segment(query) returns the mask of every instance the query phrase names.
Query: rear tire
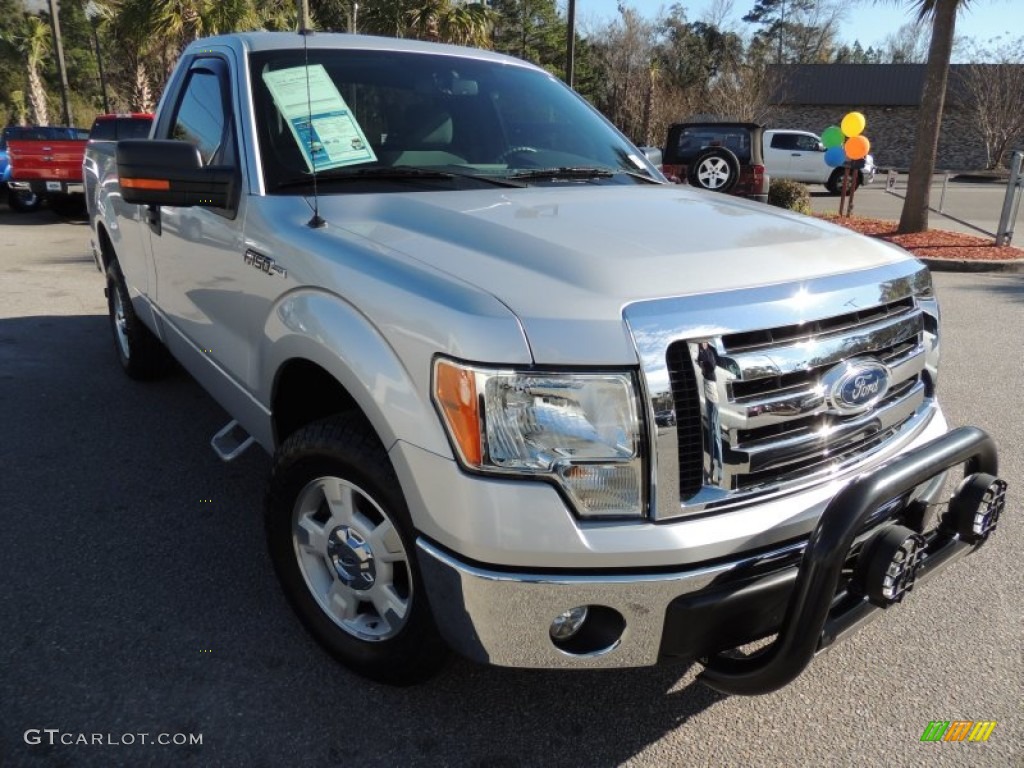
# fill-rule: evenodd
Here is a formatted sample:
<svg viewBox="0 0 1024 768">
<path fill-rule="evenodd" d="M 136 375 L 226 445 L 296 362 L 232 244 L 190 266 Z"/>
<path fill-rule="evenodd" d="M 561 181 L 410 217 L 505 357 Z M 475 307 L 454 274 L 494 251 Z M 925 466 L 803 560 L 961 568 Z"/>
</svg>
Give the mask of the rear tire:
<svg viewBox="0 0 1024 768">
<path fill-rule="evenodd" d="M 36 211 L 42 206 L 42 198 L 33 192 L 13 189 L 8 189 L 8 204 L 11 209 L 20 213 L 27 213 Z"/>
<path fill-rule="evenodd" d="M 393 685 L 410 685 L 432 677 L 444 663 L 449 651 L 436 628 L 416 559 L 414 528 L 396 476 L 381 442 L 361 414 L 351 413 L 330 417 L 300 429 L 285 440 L 275 455 L 265 506 L 266 533 L 271 558 L 286 597 L 309 632 L 333 656 L 359 675 Z"/>
<path fill-rule="evenodd" d="M 170 369 L 170 357 L 165 347 L 139 319 L 135 313 L 123 275 L 116 260 L 111 260 L 106 272 L 107 284 L 108 313 L 116 351 L 122 368 L 129 377 L 139 380 L 151 380 L 163 375 Z"/>
</svg>

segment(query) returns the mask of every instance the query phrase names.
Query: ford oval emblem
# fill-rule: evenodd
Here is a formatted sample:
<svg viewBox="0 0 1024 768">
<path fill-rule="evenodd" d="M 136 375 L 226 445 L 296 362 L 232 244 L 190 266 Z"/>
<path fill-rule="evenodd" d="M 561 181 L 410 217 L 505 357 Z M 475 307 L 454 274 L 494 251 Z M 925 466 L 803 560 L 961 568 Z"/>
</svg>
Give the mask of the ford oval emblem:
<svg viewBox="0 0 1024 768">
<path fill-rule="evenodd" d="M 878 360 L 861 358 L 848 361 L 830 369 L 822 379 L 826 397 L 833 409 L 842 413 L 854 413 L 866 410 L 883 398 L 888 391 L 890 384 L 890 370 Z"/>
</svg>

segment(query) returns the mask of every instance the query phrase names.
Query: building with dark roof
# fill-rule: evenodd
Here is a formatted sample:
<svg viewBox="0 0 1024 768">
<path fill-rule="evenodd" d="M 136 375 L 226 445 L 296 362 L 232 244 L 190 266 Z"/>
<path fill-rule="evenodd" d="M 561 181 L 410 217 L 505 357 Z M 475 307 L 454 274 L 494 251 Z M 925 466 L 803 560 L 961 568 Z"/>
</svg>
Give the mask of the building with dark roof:
<svg viewBox="0 0 1024 768">
<path fill-rule="evenodd" d="M 910 163 L 925 73 L 925 64 L 817 64 L 780 66 L 772 79 L 779 84 L 772 100 L 772 112 L 767 127 L 810 130 L 820 134 L 828 125 L 838 125 L 844 115 L 852 110 L 862 112 L 868 121 L 864 135 L 870 139 L 876 164 L 883 168 L 907 168 Z M 970 98 L 962 77 L 968 65 L 951 65 L 936 163 L 936 169 L 962 170 L 984 168 L 987 160 L 985 146 L 970 108 Z M 1024 65 L 1020 75 L 1024 79 Z M 1024 146 L 1024 139 L 1017 146 Z"/>
</svg>

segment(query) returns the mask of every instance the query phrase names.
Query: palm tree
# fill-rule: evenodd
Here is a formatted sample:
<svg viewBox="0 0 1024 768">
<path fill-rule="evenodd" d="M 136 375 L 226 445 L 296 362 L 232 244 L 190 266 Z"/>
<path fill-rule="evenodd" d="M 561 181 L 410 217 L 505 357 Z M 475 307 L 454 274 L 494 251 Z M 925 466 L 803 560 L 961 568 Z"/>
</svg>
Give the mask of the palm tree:
<svg viewBox="0 0 1024 768">
<path fill-rule="evenodd" d="M 147 0 L 121 0 L 107 6 L 106 12 L 110 21 L 110 34 L 120 49 L 126 75 L 129 107 L 131 111 L 152 112 L 156 105 L 151 85 L 150 60 L 154 52 L 156 37 L 152 32 L 154 22 L 151 3 Z"/>
<path fill-rule="evenodd" d="M 912 0 L 912 6 L 917 9 L 919 20 L 931 19 L 932 31 L 910 169 L 906 196 L 898 229 L 899 233 L 922 232 L 928 230 L 928 212 L 931 184 L 934 170 L 957 14 L 962 9 L 967 7 L 971 0 Z"/>
<path fill-rule="evenodd" d="M 28 99 L 33 122 L 37 125 L 49 125 L 49 119 L 46 90 L 41 74 L 40 69 L 51 47 L 51 29 L 39 16 L 25 14 L 22 29 L 9 40 L 26 63 L 28 83 Z"/>
<path fill-rule="evenodd" d="M 177 42 L 181 49 L 200 37 L 236 31 L 254 30 L 262 27 L 262 20 L 251 0 L 152 0 L 153 31 L 167 39 Z"/>
<path fill-rule="evenodd" d="M 487 48 L 491 47 L 491 32 L 496 14 L 481 3 L 465 3 L 449 0 L 421 0 L 407 12 L 411 27 L 416 37 L 426 40 Z"/>
<path fill-rule="evenodd" d="M 379 0 L 368 4 L 365 9 L 361 9 L 360 20 L 360 32 L 382 36 L 401 38 L 410 36 L 411 32 L 408 14 L 410 7 L 408 0 Z"/>
<path fill-rule="evenodd" d="M 484 48 L 491 48 L 491 34 L 497 14 L 481 2 L 464 3 L 457 0 L 385 0 L 371 4 L 360 16 L 360 32 L 401 38 L 411 37 L 425 40 Z"/>
<path fill-rule="evenodd" d="M 274 27 L 289 20 L 281 3 L 261 3 L 267 12 L 261 14 L 253 0 L 105 0 L 113 19 L 112 32 L 120 44 L 128 72 L 131 108 L 142 111 L 151 111 L 153 107 L 151 83 L 160 89 L 172 71 L 182 50 L 199 37 L 237 31 L 260 29 L 266 25 Z"/>
</svg>

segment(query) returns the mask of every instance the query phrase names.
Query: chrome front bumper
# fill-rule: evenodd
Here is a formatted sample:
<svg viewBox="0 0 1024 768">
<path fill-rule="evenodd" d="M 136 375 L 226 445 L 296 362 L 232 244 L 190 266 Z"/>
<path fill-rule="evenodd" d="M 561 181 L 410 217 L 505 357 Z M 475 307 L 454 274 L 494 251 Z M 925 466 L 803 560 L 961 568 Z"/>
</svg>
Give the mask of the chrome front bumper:
<svg viewBox="0 0 1024 768">
<path fill-rule="evenodd" d="M 464 656 L 483 663 L 524 668 L 603 668 L 649 666 L 659 661 L 666 612 L 671 601 L 706 588 L 725 578 L 776 562 L 798 561 L 804 544 L 793 544 L 767 553 L 721 564 L 672 573 L 615 575 L 546 574 L 499 571 L 466 564 L 422 538 L 418 542 L 420 566 L 436 622 L 449 644 Z M 617 611 L 625 619 L 625 630 L 617 643 L 599 653 L 571 654 L 556 648 L 549 635 L 550 622 L 561 613 L 581 605 L 602 605 Z"/>
<path fill-rule="evenodd" d="M 603 668 L 653 665 L 665 657 L 711 658 L 704 676 L 710 685 L 728 693 L 765 693 L 793 680 L 820 651 L 878 613 L 883 606 L 845 573 L 872 564 L 871 542 L 882 533 L 911 526 L 926 546 L 917 575 L 922 579 L 981 545 L 990 533 L 987 528 L 977 537 L 963 530 L 963 511 L 951 511 L 972 504 L 959 489 L 936 529 L 926 532 L 924 511 L 942 489 L 947 471 L 964 462 L 971 473 L 990 473 L 996 485 L 996 454 L 989 438 L 977 429 L 961 428 L 901 456 L 851 483 L 831 501 L 810 539 L 735 560 L 669 573 L 523 573 L 468 564 L 421 537 L 417 544 L 420 567 L 437 626 L 453 648 L 471 659 L 488 664 L 529 668 Z M 554 618 L 582 605 L 615 624 L 606 641 L 570 651 L 553 641 L 550 631 Z M 778 650 L 740 663 L 715 654 L 779 632 Z M 1001 497 L 990 524 L 993 529 L 1002 505 Z M 966 508 L 968 522 L 976 512 Z"/>
</svg>

